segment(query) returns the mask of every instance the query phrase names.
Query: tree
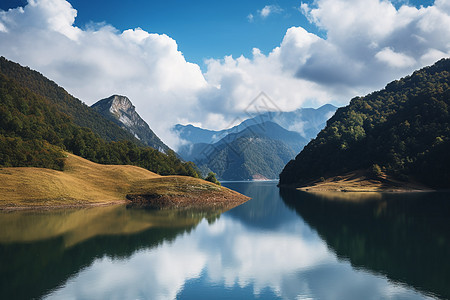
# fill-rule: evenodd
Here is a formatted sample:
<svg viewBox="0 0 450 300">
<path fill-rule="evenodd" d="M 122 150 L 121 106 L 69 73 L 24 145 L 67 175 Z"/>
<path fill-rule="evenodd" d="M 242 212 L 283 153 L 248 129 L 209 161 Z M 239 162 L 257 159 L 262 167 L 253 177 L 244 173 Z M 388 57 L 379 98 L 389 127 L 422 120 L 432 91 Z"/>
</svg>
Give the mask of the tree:
<svg viewBox="0 0 450 300">
<path fill-rule="evenodd" d="M 216 174 L 212 172 L 209 172 L 205 179 L 207 181 L 214 183 L 218 185 L 221 185 L 219 181 L 215 178 Z"/>
</svg>

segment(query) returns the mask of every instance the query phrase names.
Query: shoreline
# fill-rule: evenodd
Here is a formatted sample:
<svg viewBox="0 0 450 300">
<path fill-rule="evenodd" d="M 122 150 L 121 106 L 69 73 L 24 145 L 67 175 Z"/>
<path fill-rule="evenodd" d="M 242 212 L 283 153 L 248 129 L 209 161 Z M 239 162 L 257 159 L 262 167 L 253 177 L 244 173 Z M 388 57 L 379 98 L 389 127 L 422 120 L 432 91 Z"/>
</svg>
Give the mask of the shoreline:
<svg viewBox="0 0 450 300">
<path fill-rule="evenodd" d="M 121 205 L 125 205 L 130 201 L 124 200 L 117 200 L 119 201 L 103 202 L 97 202 L 77 204 L 57 205 L 38 205 L 32 206 L 34 205 L 28 206 L 3 206 L 5 207 L 0 206 L 0 212 L 26 211 L 44 211 L 60 209 L 77 209 L 108 206 Z"/>
<path fill-rule="evenodd" d="M 302 186 L 288 185 L 279 185 L 280 188 L 294 188 L 294 189 L 306 192 L 330 192 L 353 193 L 372 193 L 376 192 L 381 193 L 407 193 L 430 192 L 437 192 L 438 190 L 423 185 L 417 182 L 403 182 L 389 177 L 385 175 L 377 178 L 368 177 L 364 171 L 354 171 L 343 175 L 330 177 L 324 180 L 311 182 Z"/>
<path fill-rule="evenodd" d="M 298 187 L 294 189 L 306 192 L 329 192 L 352 193 L 422 193 L 439 192 L 439 190 L 429 189 L 409 189 L 405 188 L 387 189 L 378 189 L 374 190 L 368 189 L 344 189 L 322 188 L 318 188 L 315 186 L 308 186 L 304 187 Z"/>
</svg>

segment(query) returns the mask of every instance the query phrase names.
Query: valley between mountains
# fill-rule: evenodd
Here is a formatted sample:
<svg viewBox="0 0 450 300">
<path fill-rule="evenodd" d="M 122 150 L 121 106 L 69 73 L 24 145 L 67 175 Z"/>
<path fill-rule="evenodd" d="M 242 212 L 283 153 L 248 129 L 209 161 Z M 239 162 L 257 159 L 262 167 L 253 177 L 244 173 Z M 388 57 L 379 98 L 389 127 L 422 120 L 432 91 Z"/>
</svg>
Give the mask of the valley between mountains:
<svg viewBox="0 0 450 300">
<path fill-rule="evenodd" d="M 442 59 L 432 66 L 416 71 L 411 75 L 388 84 L 385 89 L 352 99 L 349 105 L 338 109 L 330 104 L 317 108 L 302 108 L 291 112 L 269 111 L 255 115 L 230 128 L 218 131 L 209 130 L 189 125 L 176 124 L 172 130 L 184 144 L 176 152 L 165 144 L 139 115 L 131 101 L 126 96 L 114 95 L 99 101 L 90 107 L 41 74 L 1 57 L 0 62 L 0 155 L 1 208 L 28 207 L 69 206 L 127 202 L 139 206 L 148 206 L 159 209 L 169 207 L 231 207 L 246 201 L 246 197 L 214 184 L 218 180 L 256 180 L 279 179 L 280 186 L 300 188 L 310 191 L 389 191 L 445 189 L 450 187 L 449 160 L 450 143 L 449 90 L 450 59 Z"/>
</svg>

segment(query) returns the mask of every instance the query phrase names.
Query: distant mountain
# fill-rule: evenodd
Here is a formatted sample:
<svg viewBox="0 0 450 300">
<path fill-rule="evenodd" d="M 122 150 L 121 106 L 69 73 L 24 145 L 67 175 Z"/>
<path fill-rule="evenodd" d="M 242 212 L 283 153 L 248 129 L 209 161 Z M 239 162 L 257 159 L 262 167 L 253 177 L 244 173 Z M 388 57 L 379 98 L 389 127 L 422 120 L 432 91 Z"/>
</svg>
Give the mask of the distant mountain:
<svg viewBox="0 0 450 300">
<path fill-rule="evenodd" d="M 206 149 L 213 147 L 216 148 L 223 145 L 230 144 L 235 140 L 242 137 L 257 137 L 269 139 L 281 142 L 291 150 L 295 153 L 301 150 L 306 145 L 308 141 L 297 132 L 289 131 L 285 129 L 273 122 L 268 121 L 263 123 L 253 125 L 248 127 L 244 127 L 242 131 L 228 134 L 218 141 L 214 143 L 198 143 L 181 146 L 178 151 L 180 156 L 187 160 L 196 161 L 203 160 L 206 153 Z"/>
<path fill-rule="evenodd" d="M 198 146 L 199 156 L 197 156 L 195 161 L 201 170 L 212 170 L 222 180 L 240 180 L 263 179 L 277 179 L 279 172 L 283 167 L 296 153 L 286 144 L 282 141 L 269 138 L 252 130 L 252 126 L 233 136 L 229 135 L 224 139 L 214 144 L 195 144 L 198 145 L 203 145 L 203 147 Z"/>
<path fill-rule="evenodd" d="M 306 108 L 290 112 L 266 112 L 246 120 L 232 128 L 219 131 L 206 130 L 190 125 L 176 125 L 173 130 L 182 139 L 189 142 L 178 149 L 178 154 L 186 160 L 195 162 L 204 173 L 212 170 L 222 180 L 277 179 L 279 173 L 287 162 L 306 145 L 311 137 L 316 135 L 325 125 L 326 121 L 335 111 L 336 107 L 329 105 L 325 105 L 317 109 Z M 290 131 L 286 127 L 296 129 Z"/>
<path fill-rule="evenodd" d="M 244 137 L 258 137 L 265 138 L 284 143 L 296 153 L 302 149 L 307 144 L 308 140 L 303 137 L 302 135 L 297 132 L 287 130 L 275 123 L 270 121 L 268 121 L 261 123 L 257 124 L 246 127 L 241 131 L 236 133 L 230 133 L 218 142 L 216 143 L 217 145 L 224 144 L 228 144 L 239 138 Z"/>
<path fill-rule="evenodd" d="M 204 129 L 190 125 L 184 125 L 178 124 L 174 126 L 173 131 L 182 139 L 192 144 L 201 143 L 206 143 L 208 144 L 217 142 L 228 134 L 240 132 L 250 126 L 270 121 L 279 125 L 287 130 L 297 132 L 307 140 L 314 138 L 321 129 L 325 127 L 327 120 L 333 115 L 337 108 L 329 103 L 316 109 L 310 108 L 303 108 L 290 112 L 268 112 L 256 115 L 255 117 L 247 119 L 232 128 L 218 131 Z"/>
<path fill-rule="evenodd" d="M 236 139 L 220 148 L 215 151 L 207 165 L 210 169 L 214 171 L 221 180 L 256 180 L 277 179 L 279 170 L 281 170 L 285 164 L 295 154 L 285 143 L 271 139 L 260 137 L 243 136 Z"/>
<path fill-rule="evenodd" d="M 229 134 L 240 132 L 250 126 L 270 121 L 279 125 L 287 130 L 297 132 L 307 140 L 314 138 L 321 129 L 325 127 L 327 120 L 333 115 L 337 108 L 330 104 L 326 104 L 316 109 L 312 108 L 301 108 L 291 112 L 266 112 L 245 120 L 240 124 L 228 129 L 220 130 L 212 130 L 204 129 L 191 125 L 186 125 L 176 124 L 172 130 L 182 139 L 192 144 L 201 143 L 205 143 L 209 144 L 217 142 Z"/>
<path fill-rule="evenodd" d="M 202 143 L 193 144 L 188 151 L 181 151 L 186 159 L 194 161 L 204 173 L 211 170 L 222 180 L 277 179 L 279 173 L 287 162 L 294 157 L 296 152 L 292 149 L 300 149 L 308 142 L 299 133 L 286 130 L 277 124 L 272 122 L 265 122 L 260 124 L 252 125 L 237 133 L 230 133 L 217 142 L 212 144 Z"/>
<path fill-rule="evenodd" d="M 114 122 L 132 134 L 139 140 L 145 144 L 161 152 L 166 153 L 170 148 L 162 142 L 156 134 L 151 130 L 149 126 L 140 116 L 136 111 L 135 107 L 127 97 L 118 95 L 114 95 L 107 98 L 100 100 L 91 106 L 96 111 L 106 118 Z"/>
<path fill-rule="evenodd" d="M 208 144 L 216 142 L 222 138 L 227 134 L 227 130 L 216 131 L 204 129 L 194 126 L 190 124 L 186 125 L 176 124 L 171 130 L 178 135 L 182 139 L 190 144 L 204 143 Z"/>
<path fill-rule="evenodd" d="M 320 179 L 327 178 L 358 170 L 366 170 L 369 175 L 380 177 L 389 176 L 405 181 L 415 181 L 432 187 L 443 188 L 450 188 L 450 83 L 450 59 L 443 59 L 432 66 L 422 69 L 403 79 L 389 83 L 383 90 L 352 99 L 348 106 L 338 109 L 334 116 L 328 121 L 325 129 L 300 152 L 295 159 L 289 162 L 280 175 L 280 184 L 298 186 L 307 184 Z"/>
<path fill-rule="evenodd" d="M 4 58 L 0 58 L 0 167 L 39 167 L 63 170 L 66 157 L 65 150 L 94 162 L 106 164 L 126 164 L 139 166 L 162 175 L 174 174 L 200 177 L 196 167 L 190 162 L 181 162 L 174 152 L 170 150 L 165 154 L 143 144 L 131 134 L 70 95 L 63 89 L 37 72 L 21 66 Z"/>
<path fill-rule="evenodd" d="M 303 108 L 290 112 L 281 112 L 271 116 L 266 113 L 267 118 L 271 118 L 271 121 L 276 123 L 287 130 L 297 132 L 301 134 L 305 139 L 309 140 L 316 137 L 317 133 L 324 128 L 328 119 L 333 116 L 337 109 L 338 108 L 330 104 L 326 104 L 316 109 L 310 108 Z"/>
</svg>

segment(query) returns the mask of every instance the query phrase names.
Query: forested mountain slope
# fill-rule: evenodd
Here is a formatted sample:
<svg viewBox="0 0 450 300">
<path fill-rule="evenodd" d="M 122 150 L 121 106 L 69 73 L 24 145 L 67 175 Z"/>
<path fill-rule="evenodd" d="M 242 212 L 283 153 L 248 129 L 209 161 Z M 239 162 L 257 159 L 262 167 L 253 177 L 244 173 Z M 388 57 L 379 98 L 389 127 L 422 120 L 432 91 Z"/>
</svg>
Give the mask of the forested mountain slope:
<svg viewBox="0 0 450 300">
<path fill-rule="evenodd" d="M 404 181 L 414 180 L 432 187 L 441 188 L 450 188 L 450 117 L 449 113 L 450 97 L 449 81 L 450 77 L 450 59 L 442 59 L 432 66 L 424 68 L 403 79 L 388 84 L 384 89 L 365 96 L 353 98 L 348 106 L 338 109 L 334 116 L 327 122 L 326 128 L 299 153 L 296 158 L 288 163 L 280 175 L 280 185 L 302 186 L 321 179 L 339 175 L 347 172 L 364 169 L 374 176 L 381 176 L 385 174 Z"/>
<path fill-rule="evenodd" d="M 22 66 L 3 57 L 0 57 L 0 73 L 4 75 L 8 78 L 13 79 L 18 86 L 25 88 L 36 94 L 46 98 L 50 103 L 54 104 L 59 111 L 71 117 L 72 120 L 77 126 L 90 128 L 93 132 L 97 134 L 102 138 L 108 141 L 113 141 L 128 140 L 140 145 L 143 145 L 131 134 L 113 122 L 105 118 L 78 99 L 72 96 L 61 87 L 38 72 Z"/>
<path fill-rule="evenodd" d="M 286 163 L 295 156 L 296 151 L 293 148 L 299 151 L 306 143 L 305 139 L 298 133 L 289 131 L 272 122 L 266 122 L 250 126 L 239 132 L 227 134 L 224 138 L 213 144 L 199 143 L 193 144 L 189 151 L 178 152 L 184 157 L 193 161 L 197 164 L 204 173 L 211 171 L 217 174 L 218 178 L 222 180 L 240 180 L 263 179 L 277 179 L 280 172 Z"/>
<path fill-rule="evenodd" d="M 13 66 L 14 74 L 13 79 L 0 72 L 0 167 L 42 167 L 60 170 L 64 168 L 64 149 L 91 161 L 106 164 L 127 164 L 140 166 L 156 173 L 164 175 L 173 174 L 199 176 L 194 164 L 181 162 L 173 151 L 164 154 L 152 148 L 141 146 L 134 141 L 124 140 L 115 142 L 105 140 L 91 129 L 76 124 L 72 115 L 67 114 L 65 108 L 82 108 L 89 112 L 93 110 L 68 94 L 61 88 L 56 86 L 54 91 L 59 93 L 63 98 L 55 100 L 34 92 L 24 86 L 29 75 L 34 74 L 37 78 L 32 85 L 39 89 L 39 82 L 46 84 L 50 81 L 38 73 L 8 61 L 2 58 L 2 68 L 6 65 Z M 105 125 L 104 130 L 108 131 L 108 124 L 112 124 L 111 131 L 125 132 L 120 127 L 109 121 L 103 122 L 101 116 L 96 113 L 87 116 L 96 116 L 97 120 Z M 83 112 L 75 109 L 81 120 L 83 120 Z M 16 78 L 24 81 L 19 83 Z"/>
</svg>

